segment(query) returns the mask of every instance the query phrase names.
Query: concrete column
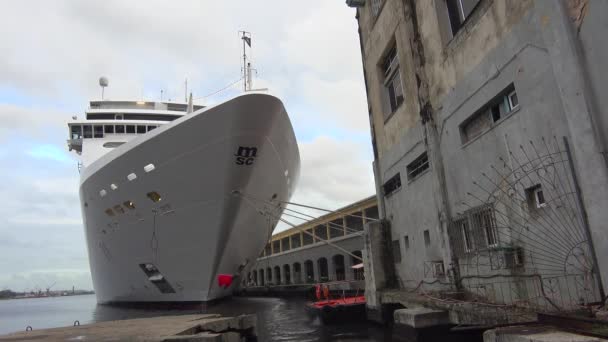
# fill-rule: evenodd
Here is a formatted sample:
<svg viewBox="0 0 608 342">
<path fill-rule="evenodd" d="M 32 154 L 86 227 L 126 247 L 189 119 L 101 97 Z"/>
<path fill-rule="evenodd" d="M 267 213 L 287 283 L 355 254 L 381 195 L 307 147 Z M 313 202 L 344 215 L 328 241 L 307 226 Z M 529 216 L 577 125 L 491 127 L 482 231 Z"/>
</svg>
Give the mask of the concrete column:
<svg viewBox="0 0 608 342">
<path fill-rule="evenodd" d="M 333 259 L 333 254 L 331 254 L 328 258 L 327 256 L 328 266 L 328 275 L 329 281 L 333 281 L 336 280 L 336 274 L 335 270 L 336 270 Z"/>
<path fill-rule="evenodd" d="M 344 231 L 343 235 L 347 235 L 346 221 L 346 217 L 344 216 L 342 217 L 342 221 L 343 231 Z"/>
<path fill-rule="evenodd" d="M 320 269 L 318 263 L 318 259 L 311 259 L 313 262 L 314 280 L 316 282 L 320 282 Z"/>
<path fill-rule="evenodd" d="M 344 255 L 345 276 L 345 280 L 354 280 L 354 271 L 351 267 L 353 266 L 352 261 L 352 256 L 348 255 Z"/>
<path fill-rule="evenodd" d="M 537 12 L 539 27 L 548 50 L 554 72 L 554 76 L 560 93 L 570 135 L 570 143 L 573 154 L 573 159 L 589 224 L 591 238 L 597 257 L 599 271 L 605 293 L 608 285 L 608 232 L 605 228 L 608 217 L 608 163 L 602 155 L 604 147 L 595 129 L 597 120 L 594 116 L 600 113 L 592 106 L 596 102 L 581 55 L 580 43 L 567 12 L 565 1 L 551 2 L 540 1 L 535 3 L 535 8 Z M 596 94 L 603 94 L 605 89 L 596 89 Z"/>
<path fill-rule="evenodd" d="M 304 246 L 304 233 L 302 232 L 298 233 L 300 234 L 300 246 Z"/>
<path fill-rule="evenodd" d="M 328 221 L 325 225 L 326 227 L 326 232 L 327 236 L 326 234 L 328 240 L 329 240 L 331 235 L 330 232 L 330 226 Z"/>
<path fill-rule="evenodd" d="M 387 287 L 394 279 L 394 267 L 390 253 L 391 238 L 390 237 L 390 225 L 385 221 L 379 222 L 370 222 L 365 225 L 363 239 L 364 244 L 362 252 L 364 268 L 365 284 L 365 294 L 367 306 L 368 319 L 381 323 L 384 319 L 379 295 L 379 291 Z"/>
<path fill-rule="evenodd" d="M 279 241 L 279 252 L 283 252 L 282 239 L 277 240 Z"/>
</svg>

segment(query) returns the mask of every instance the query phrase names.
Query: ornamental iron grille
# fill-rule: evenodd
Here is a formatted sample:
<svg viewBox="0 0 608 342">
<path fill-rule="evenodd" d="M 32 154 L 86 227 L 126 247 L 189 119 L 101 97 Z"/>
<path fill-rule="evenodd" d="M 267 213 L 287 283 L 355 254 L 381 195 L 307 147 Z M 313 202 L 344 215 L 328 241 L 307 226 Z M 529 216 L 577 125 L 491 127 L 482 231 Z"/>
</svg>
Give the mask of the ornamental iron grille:
<svg viewBox="0 0 608 342">
<path fill-rule="evenodd" d="M 512 150 L 507 146 L 507 158 L 498 157 L 498 162 L 472 181 L 473 186 L 456 209 L 461 209 L 451 220 L 448 231 L 454 259 L 453 270 L 458 287 L 464 294 L 467 301 L 494 307 L 505 317 L 502 321 L 522 320 L 515 317 L 509 317 L 507 312 L 572 312 L 601 301 L 601 294 L 592 251 L 585 224 L 570 161 L 567 143 L 565 138 L 561 145 L 555 137 L 549 140 L 541 139 L 540 143 L 530 142 Z"/>
</svg>

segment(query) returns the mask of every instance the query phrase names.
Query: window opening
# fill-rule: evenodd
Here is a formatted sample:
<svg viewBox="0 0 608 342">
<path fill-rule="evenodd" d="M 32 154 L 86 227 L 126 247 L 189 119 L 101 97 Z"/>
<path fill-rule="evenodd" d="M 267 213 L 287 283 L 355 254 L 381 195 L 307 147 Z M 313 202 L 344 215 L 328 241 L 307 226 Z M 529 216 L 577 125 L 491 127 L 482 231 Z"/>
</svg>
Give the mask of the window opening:
<svg viewBox="0 0 608 342">
<path fill-rule="evenodd" d="M 160 292 L 164 294 L 171 293 L 175 293 L 175 291 L 170 284 L 166 279 L 160 272 L 156 266 L 150 263 L 145 263 L 143 264 L 139 264 L 140 267 L 146 275 L 149 281 L 157 287 Z"/>
<path fill-rule="evenodd" d="M 150 131 L 154 129 L 158 127 L 154 125 L 149 125 L 148 127 L 147 125 L 148 131 Z"/>
<path fill-rule="evenodd" d="M 90 125 L 84 125 L 83 128 L 83 134 L 84 138 L 92 138 L 92 126 Z"/>
<path fill-rule="evenodd" d="M 384 117 L 385 121 L 404 101 L 404 96 L 399 69 L 399 62 L 396 48 L 396 44 L 393 40 L 393 45 L 388 51 L 382 62 L 381 68 L 384 76 L 383 86 L 384 84 L 384 106 L 385 104 Z"/>
<path fill-rule="evenodd" d="M 115 120 L 123 120 L 123 114 L 115 114 Z"/>
<path fill-rule="evenodd" d="M 390 195 L 396 191 L 401 188 L 401 184 L 400 173 L 397 173 L 396 175 L 392 177 L 387 181 L 386 181 L 382 187 L 385 196 L 389 196 Z"/>
<path fill-rule="evenodd" d="M 540 184 L 531 187 L 525 190 L 529 209 L 529 211 L 534 213 L 539 209 L 546 207 L 547 203 L 546 202 L 543 190 Z"/>
<path fill-rule="evenodd" d="M 476 7 L 480 0 L 445 0 L 448 12 L 449 19 L 452 33 L 453 36 L 461 29 L 464 23 Z"/>
<path fill-rule="evenodd" d="M 78 125 L 72 125 L 71 128 L 71 139 L 81 139 L 82 137 L 82 126 Z"/>
<path fill-rule="evenodd" d="M 126 133 L 129 134 L 135 134 L 136 132 L 135 125 L 126 125 Z"/>
<path fill-rule="evenodd" d="M 125 126 L 123 125 L 116 125 L 115 128 L 115 132 L 118 134 L 124 134 L 125 132 Z"/>
<path fill-rule="evenodd" d="M 392 247 L 394 262 L 396 263 L 400 263 L 401 261 L 401 252 L 399 240 L 393 240 L 392 243 Z"/>
<path fill-rule="evenodd" d="M 493 127 L 495 123 L 496 123 L 516 109 L 519 105 L 517 94 L 514 89 L 514 85 L 510 84 L 508 87 L 483 106 L 479 110 L 464 121 L 460 126 L 462 141 L 464 143 L 470 141 Z"/>
<path fill-rule="evenodd" d="M 114 132 L 114 126 L 112 125 L 105 125 L 104 128 L 104 133 L 107 134 L 113 134 Z"/>
<path fill-rule="evenodd" d="M 425 245 L 426 247 L 430 246 L 430 234 L 429 230 L 424 230 L 423 234 L 424 238 Z"/>
<path fill-rule="evenodd" d="M 412 181 L 429 169 L 429 164 L 427 152 L 425 152 L 413 161 L 406 167 L 408 175 L 408 181 Z"/>
<path fill-rule="evenodd" d="M 464 248 L 465 252 L 469 252 L 473 250 L 473 247 L 470 232 L 468 225 L 467 219 L 465 218 L 463 219 L 462 219 L 457 223 L 460 228 L 463 239 Z"/>
<path fill-rule="evenodd" d="M 103 138 L 103 126 L 101 125 L 95 125 L 94 128 L 94 138 Z"/>
<path fill-rule="evenodd" d="M 409 249 L 410 246 L 409 241 L 409 236 L 406 235 L 404 238 L 404 243 L 406 251 L 408 249 Z"/>
<path fill-rule="evenodd" d="M 146 126 L 138 125 L 137 128 L 137 134 L 145 134 L 146 132 Z"/>
</svg>

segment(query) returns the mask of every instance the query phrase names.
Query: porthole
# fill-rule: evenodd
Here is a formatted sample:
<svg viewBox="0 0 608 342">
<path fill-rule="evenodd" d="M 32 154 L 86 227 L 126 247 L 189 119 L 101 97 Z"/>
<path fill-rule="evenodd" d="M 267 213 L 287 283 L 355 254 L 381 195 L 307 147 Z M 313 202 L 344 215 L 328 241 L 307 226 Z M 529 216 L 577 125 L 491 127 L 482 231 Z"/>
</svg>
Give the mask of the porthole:
<svg viewBox="0 0 608 342">
<path fill-rule="evenodd" d="M 151 199 L 154 202 L 158 202 L 162 199 L 161 198 L 160 194 L 154 191 L 152 192 L 147 193 L 147 197 Z"/>
<path fill-rule="evenodd" d="M 135 206 L 133 202 L 131 201 L 125 201 L 123 204 L 125 207 L 132 210 L 135 209 Z"/>
</svg>

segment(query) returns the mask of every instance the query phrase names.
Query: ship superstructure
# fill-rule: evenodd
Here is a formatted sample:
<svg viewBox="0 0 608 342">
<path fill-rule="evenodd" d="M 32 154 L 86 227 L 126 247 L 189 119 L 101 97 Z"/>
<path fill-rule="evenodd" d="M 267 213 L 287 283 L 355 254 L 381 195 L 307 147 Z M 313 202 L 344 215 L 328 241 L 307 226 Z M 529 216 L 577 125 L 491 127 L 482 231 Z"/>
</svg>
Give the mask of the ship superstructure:
<svg viewBox="0 0 608 342">
<path fill-rule="evenodd" d="M 84 120 L 75 119 L 69 123 L 69 148 L 79 154 L 81 207 L 94 286 L 99 303 L 136 302 L 203 302 L 230 295 L 235 284 L 217 282 L 220 277 L 237 277 L 249 268 L 263 249 L 282 212 L 281 202 L 289 200 L 299 175 L 299 152 L 291 123 L 282 102 L 276 97 L 262 93 L 248 91 L 214 106 L 206 107 L 183 103 L 139 101 L 91 101 Z M 244 197 L 256 198 L 261 205 L 254 204 Z"/>
</svg>

